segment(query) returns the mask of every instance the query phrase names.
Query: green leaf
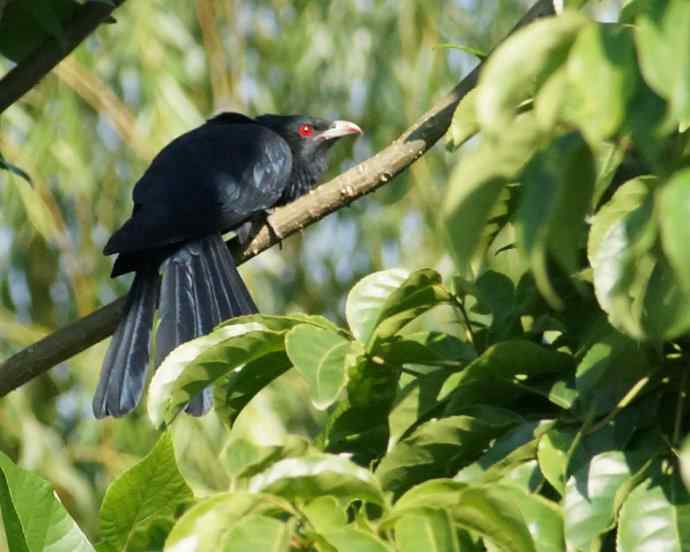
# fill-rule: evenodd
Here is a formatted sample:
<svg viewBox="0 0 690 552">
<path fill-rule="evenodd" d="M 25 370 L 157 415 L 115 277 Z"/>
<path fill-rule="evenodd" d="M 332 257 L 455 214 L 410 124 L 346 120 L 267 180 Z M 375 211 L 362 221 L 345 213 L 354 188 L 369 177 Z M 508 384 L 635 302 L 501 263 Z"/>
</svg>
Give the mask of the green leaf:
<svg viewBox="0 0 690 552">
<path fill-rule="evenodd" d="M 397 500 L 391 513 L 396 520 L 399 515 L 426 508 L 447 508 L 456 505 L 461 492 L 469 488 L 468 484 L 450 479 L 441 478 L 437 479 L 430 479 L 413 487 Z"/>
<path fill-rule="evenodd" d="M 565 354 L 548 349 L 527 341 L 519 340 L 511 340 L 496 344 L 488 349 L 479 357 L 466 367 L 457 379 L 456 388 L 446 409 L 447 413 L 453 413 L 476 404 L 499 404 L 503 406 L 520 397 L 524 392 L 521 386 L 529 384 L 530 378 L 536 378 L 549 374 L 568 374 L 573 368 L 572 358 Z"/>
<path fill-rule="evenodd" d="M 99 551 L 119 551 L 126 550 L 130 538 L 136 530 L 153 519 L 174 515 L 184 503 L 193 499 L 193 495 L 177 468 L 171 435 L 166 432 L 160 438 L 149 454 L 119 477 L 108 487 L 100 511 L 101 541 Z"/>
<path fill-rule="evenodd" d="M 416 552 L 420 551 L 437 552 L 460 552 L 460 545 L 457 534 L 449 514 L 444 510 L 427 509 L 423 511 L 402 515 L 395 525 L 395 539 L 400 552 Z"/>
<path fill-rule="evenodd" d="M 652 474 L 634 489 L 626 499 L 620 511 L 617 548 L 618 552 L 631 552 L 641 550 L 681 551 L 690 549 L 690 496 L 675 473 L 663 472 L 657 463 Z"/>
<path fill-rule="evenodd" d="M 461 100 L 455 110 L 447 135 L 447 146 L 450 150 L 454 150 L 458 148 L 479 132 L 479 125 L 476 118 L 475 99 L 476 101 L 477 88 L 472 88 Z"/>
<path fill-rule="evenodd" d="M 579 248 L 584 241 L 586 228 L 585 219 L 589 211 L 596 177 L 593 156 L 587 145 L 578 134 L 567 134 L 560 137 L 531 160 L 522 173 L 523 193 L 517 216 L 518 245 L 528 261 L 533 272 L 538 289 L 552 305 L 560 306 L 561 302 L 551 284 L 547 270 L 548 255 L 552 256 L 566 272 L 571 273 L 578 269 Z"/>
<path fill-rule="evenodd" d="M 278 552 L 289 550 L 292 533 L 290 524 L 262 515 L 247 515 L 235 523 L 225 534 L 219 548 L 225 552 L 245 552 L 250 550 Z"/>
<path fill-rule="evenodd" d="M 609 316 L 610 322 L 618 329 L 633 337 L 640 338 L 643 334 L 641 323 L 641 309 L 644 293 L 656 259 L 649 253 L 656 240 L 656 225 L 653 215 L 653 205 L 649 188 L 653 184 L 653 179 L 641 177 L 628 181 L 619 188 L 613 196 L 597 213 L 593 219 L 588 242 L 588 256 L 593 272 L 593 280 L 596 297 L 601 307 Z"/>
<path fill-rule="evenodd" d="M 324 538 L 339 552 L 392 552 L 391 548 L 377 537 L 371 533 L 351 526 L 347 526 L 339 530 L 330 532 L 323 534 Z"/>
<path fill-rule="evenodd" d="M 336 333 L 313 326 L 304 324 L 296 326 L 286 334 L 285 341 L 286 352 L 293 365 L 309 383 L 312 402 L 317 409 L 324 410 L 334 403 L 346 385 L 349 359 L 357 356 L 364 352 L 361 344 L 349 340 Z"/>
<path fill-rule="evenodd" d="M 528 161 L 542 138 L 533 114 L 525 113 L 519 117 L 507 128 L 500 139 L 484 139 L 478 148 L 463 155 L 454 169 L 449 180 L 449 188 L 444 204 L 443 213 L 447 235 L 456 264 L 465 273 L 475 253 L 486 247 L 492 231 L 485 231 L 485 227 L 499 204 L 499 199 L 508 182 L 515 179 L 520 170 Z"/>
<path fill-rule="evenodd" d="M 13 61 L 18 63 L 47 40 L 52 37 L 61 38 L 63 34 L 63 25 L 72 18 L 79 4 L 73 0 L 33 0 L 29 2 L 17 1 L 9 2 L 4 8 L 0 22 L 0 53 Z"/>
<path fill-rule="evenodd" d="M 394 405 L 401 368 L 374 362 L 363 356 L 358 358 L 356 363 L 350 366 L 346 400 L 339 401 L 329 418 L 319 440 L 323 448 L 329 452 L 341 452 L 353 454 L 353 459 L 358 463 L 364 465 L 381 456 L 386 448 L 390 434 L 389 415 Z"/>
<path fill-rule="evenodd" d="M 394 290 L 390 293 L 381 307 L 379 314 L 374 324 L 373 332 L 367 342 L 370 351 L 378 341 L 394 336 L 410 322 L 428 310 L 441 303 L 449 301 L 451 296 L 442 284 L 441 276 L 435 271 L 430 269 L 421 269 L 412 273 Z"/>
<path fill-rule="evenodd" d="M 690 169 L 686 169 L 676 173 L 661 189 L 659 195 L 659 216 L 661 236 L 663 248 L 673 268 L 678 280 L 688 294 L 690 291 L 690 252 L 688 246 L 690 242 Z"/>
<path fill-rule="evenodd" d="M 512 500 L 521 513 L 534 544 L 534 549 L 538 552 L 549 552 L 565 549 L 565 544 L 563 524 L 563 518 L 560 506 L 538 495 L 529 493 L 524 489 L 505 484 L 498 486 L 502 494 L 507 500 Z"/>
<path fill-rule="evenodd" d="M 276 460 L 290 456 L 299 456 L 305 454 L 309 449 L 309 444 L 305 439 L 295 436 L 289 435 L 282 446 L 263 446 L 241 437 L 231 438 L 220 455 L 229 476 L 236 479 L 249 477 L 264 470 Z"/>
<path fill-rule="evenodd" d="M 426 479 L 451 476 L 463 465 L 477 458 L 487 446 L 491 440 L 508 430 L 520 420 L 516 417 L 497 410 L 490 416 L 481 417 L 463 416 L 450 416 L 427 422 L 418 427 L 411 436 L 396 443 L 392 450 L 382 458 L 375 472 L 384 489 L 392 491 L 397 495 Z"/>
<path fill-rule="evenodd" d="M 379 483 L 371 472 L 358 466 L 344 457 L 335 455 L 322 454 L 309 457 L 285 459 L 275 463 L 265 471 L 250 479 L 249 490 L 256 493 L 270 493 L 292 500 L 309 501 L 321 496 L 328 495 L 335 496 L 345 507 L 355 500 L 361 500 L 380 505 L 385 503 Z"/>
<path fill-rule="evenodd" d="M 388 297 L 408 278 L 409 272 L 402 269 L 391 269 L 371 274 L 362 279 L 353 287 L 348 295 L 346 305 L 346 317 L 350 328 L 354 336 L 362 342 L 367 342 L 372 334 L 380 317 L 381 310 Z"/>
<path fill-rule="evenodd" d="M 612 410 L 627 393 L 643 378 L 653 374 L 653 364 L 640 344 L 616 332 L 604 336 L 590 347 L 578 366 L 576 373 L 576 386 L 578 391 L 581 411 L 596 416 L 603 414 Z"/>
<path fill-rule="evenodd" d="M 245 369 L 247 364 L 271 353 L 284 351 L 284 331 L 270 331 L 262 322 L 250 321 L 245 323 L 237 322 L 220 326 L 208 335 L 200 337 L 183 344 L 168 355 L 153 376 L 149 390 L 148 409 L 149 417 L 156 427 L 170 423 L 189 400 L 208 385 L 228 373 Z"/>
<path fill-rule="evenodd" d="M 537 454 L 540 468 L 545 477 L 558 493 L 562 496 L 565 491 L 566 472 L 568 464 L 568 454 L 573 441 L 575 437 L 573 433 L 554 428 L 541 437 L 539 442 Z"/>
<path fill-rule="evenodd" d="M 471 345 L 454 336 L 439 332 L 432 331 L 430 332 L 417 332 L 394 337 L 396 338 L 387 340 L 376 348 L 375 354 L 383 357 L 385 362 L 398 365 L 409 364 L 418 364 L 441 365 L 445 362 L 469 362 L 477 356 Z"/>
<path fill-rule="evenodd" d="M 482 129 L 499 136 L 505 133 L 507 128 L 514 124 L 514 117 L 520 104 L 531 97 L 535 89 L 535 83 L 544 79 L 564 61 L 577 34 L 587 21 L 583 16 L 575 12 L 568 12 L 556 17 L 543 18 L 519 30 L 497 48 L 487 62 L 481 73 L 476 101 L 477 118 Z"/>
<path fill-rule="evenodd" d="M 460 470 L 453 479 L 470 483 L 510 482 L 519 486 L 523 484 L 527 489 L 534 490 L 543 480 L 536 462 L 537 447 L 541 436 L 551 428 L 555 422 L 551 420 L 543 420 L 536 422 L 525 422 L 512 429 L 495 439 L 488 450 L 482 454 L 478 460 Z"/>
<path fill-rule="evenodd" d="M 204 552 L 208 550 L 218 550 L 218 544 L 231 529 L 234 523 L 252 515 L 263 515 L 270 517 L 282 515 L 286 512 L 292 514 L 296 514 L 291 505 L 280 497 L 256 493 L 238 492 L 217 493 L 209 498 L 203 500 L 187 511 L 178 521 L 168 536 L 166 543 L 165 550 L 183 550 L 187 552 Z"/>
<path fill-rule="evenodd" d="M 67 512 L 49 483 L 38 476 L 17 466 L 4 454 L 0 451 L 0 510 L 4 527 L 4 532 L 9 548 L 12 552 L 90 552 L 95 550 L 79 527 Z"/>
<path fill-rule="evenodd" d="M 613 526 L 616 513 L 616 495 L 623 486 L 634 475 L 634 470 L 627 461 L 626 456 L 622 451 L 610 451 L 593 456 L 588 463 L 583 464 L 567 481 L 563 500 L 563 510 L 565 521 L 565 537 L 569 548 L 589 550 L 595 540 Z"/>
<path fill-rule="evenodd" d="M 453 520 L 465 528 L 478 533 L 501 550 L 520 552 L 531 552 L 537 550 L 524 519 L 520 504 L 513 499 L 517 488 L 493 484 L 469 487 L 459 494 L 456 505 L 450 509 Z M 549 520 L 547 532 L 552 533 L 551 527 L 554 521 Z"/>
<path fill-rule="evenodd" d="M 568 56 L 567 69 L 569 80 L 568 94 L 572 96 L 567 103 L 565 117 L 580 128 L 591 143 L 595 144 L 614 135 L 620 128 L 626 116 L 627 106 L 635 89 L 636 81 L 636 72 L 634 46 L 632 32 L 629 28 L 605 24 L 593 24 L 581 30 Z"/>
<path fill-rule="evenodd" d="M 307 518 L 309 522 L 316 531 L 320 533 L 326 533 L 338 530 L 346 526 L 348 521 L 348 517 L 346 507 L 342 505 L 336 497 L 332 495 L 324 495 L 314 499 L 302 506 L 301 510 Z"/>
<path fill-rule="evenodd" d="M 648 9 L 639 15 L 636 21 L 635 36 L 642 74 L 649 85 L 660 95 L 669 100 L 674 117 L 684 130 L 690 123 L 690 67 L 690 36 L 685 31 L 690 25 L 690 5 L 684 0 L 672 0 L 668 2 L 647 2 Z"/>
</svg>

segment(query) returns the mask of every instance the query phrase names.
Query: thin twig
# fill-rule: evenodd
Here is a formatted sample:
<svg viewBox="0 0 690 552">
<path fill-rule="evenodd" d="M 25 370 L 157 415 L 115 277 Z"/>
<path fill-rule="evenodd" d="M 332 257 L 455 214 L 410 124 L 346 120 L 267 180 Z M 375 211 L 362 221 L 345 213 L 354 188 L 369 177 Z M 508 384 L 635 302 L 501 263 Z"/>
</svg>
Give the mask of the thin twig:
<svg viewBox="0 0 690 552">
<path fill-rule="evenodd" d="M 363 162 L 287 206 L 276 210 L 243 251 L 230 244 L 238 264 L 258 254 L 288 236 L 299 231 L 389 182 L 418 159 L 446 133 L 458 102 L 477 84 L 481 63 L 432 108 L 390 145 L 370 159 Z M 4 395 L 71 357 L 112 334 L 119 321 L 125 300 L 121 298 L 70 324 L 10 357 L 0 367 L 0 396 Z M 520 21 L 513 31 L 539 17 L 554 14 L 552 0 L 539 0 Z M 0 92 L 0 111 L 4 104 Z"/>
</svg>

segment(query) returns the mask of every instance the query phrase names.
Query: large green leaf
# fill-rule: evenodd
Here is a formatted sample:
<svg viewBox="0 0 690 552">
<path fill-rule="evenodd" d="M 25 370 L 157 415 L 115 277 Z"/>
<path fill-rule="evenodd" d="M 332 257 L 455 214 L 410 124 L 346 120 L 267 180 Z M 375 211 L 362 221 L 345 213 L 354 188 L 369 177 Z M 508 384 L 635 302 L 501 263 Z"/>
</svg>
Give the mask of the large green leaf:
<svg viewBox="0 0 690 552">
<path fill-rule="evenodd" d="M 690 293 L 690 249 L 688 245 L 690 241 L 690 168 L 677 173 L 664 185 L 659 194 L 659 216 L 662 244 L 678 280 L 687 292 Z"/>
<path fill-rule="evenodd" d="M 588 243 L 588 256 L 593 272 L 593 280 L 596 297 L 603 310 L 609 315 L 609 319 L 615 327 L 636 338 L 644 336 L 641 322 L 643 298 L 649 278 L 654 268 L 655 258 L 650 252 L 656 240 L 656 229 L 650 192 L 654 180 L 649 178 L 637 178 L 623 184 L 593 218 Z"/>
<path fill-rule="evenodd" d="M 628 103 L 635 89 L 636 75 L 633 36 L 630 28 L 603 24 L 592 24 L 580 32 L 569 54 L 567 63 L 568 85 L 567 94 L 573 96 L 569 99 L 564 115 L 571 122 L 578 126 L 594 145 L 614 135 L 622 125 L 625 117 Z"/>
<path fill-rule="evenodd" d="M 353 286 L 348 295 L 346 305 L 346 316 L 350 329 L 355 337 L 362 342 L 367 342 L 372 335 L 384 304 L 388 298 L 409 276 L 409 272 L 402 269 L 390 269 L 368 275 Z"/>
<path fill-rule="evenodd" d="M 323 536 L 338 552 L 392 552 L 392 549 L 385 543 L 371 532 L 360 529 L 350 525 L 343 528 L 325 533 Z"/>
<path fill-rule="evenodd" d="M 149 416 L 156 427 L 170 423 L 191 398 L 219 378 L 234 370 L 241 369 L 248 363 L 271 353 L 282 351 L 284 347 L 284 332 L 271 331 L 259 322 L 249 322 L 245 324 L 237 324 L 221 326 L 208 335 L 200 337 L 183 344 L 169 354 L 155 373 L 149 388 L 148 410 Z"/>
<path fill-rule="evenodd" d="M 543 151 L 534 156 L 522 173 L 523 193 L 517 217 L 518 243 L 533 272 L 538 289 L 554 305 L 560 305 L 561 301 L 552 287 L 547 270 L 547 260 L 550 255 L 569 273 L 577 271 L 579 251 L 585 236 L 585 218 L 589 211 L 596 177 L 592 151 L 578 134 L 567 134 L 558 138 Z"/>
<path fill-rule="evenodd" d="M 449 301 L 451 296 L 442 283 L 441 277 L 436 271 L 429 269 L 420 269 L 410 274 L 386 299 L 382 306 L 374 325 L 374 330 L 368 341 L 368 346 L 370 350 L 374 347 L 378 340 L 383 340 L 393 336 L 410 322 L 428 310 L 441 303 Z"/>
<path fill-rule="evenodd" d="M 4 524 L 4 531 L 9 549 L 13 552 L 91 552 L 95 549 L 65 509 L 49 483 L 40 477 L 15 465 L 6 455 L 0 452 L 0 510 Z"/>
<path fill-rule="evenodd" d="M 527 113 L 519 117 L 507 128 L 500 139 L 484 139 L 478 148 L 463 155 L 454 169 L 449 180 L 449 187 L 443 210 L 447 236 L 457 265 L 465 273 L 473 257 L 482 244 L 485 248 L 492 232 L 485 232 L 485 227 L 497 206 L 499 198 L 506 185 L 513 180 L 528 161 L 542 138 L 534 116 Z"/>
<path fill-rule="evenodd" d="M 364 356 L 360 356 L 354 364 L 349 367 L 349 377 L 347 387 L 347 398 L 338 402 L 337 406 L 331 413 L 319 440 L 323 448 L 329 452 L 340 452 L 352 454 L 357 463 L 364 465 L 381 456 L 386 449 L 390 434 L 389 415 L 394 405 L 401 368 L 376 362 Z"/>
<path fill-rule="evenodd" d="M 525 489 L 510 485 L 504 484 L 499 487 L 502 495 L 508 500 L 512 500 L 519 510 L 534 543 L 534 549 L 538 552 L 550 552 L 564 549 L 565 541 L 563 523 L 563 517 L 560 506 L 538 495 L 527 492 Z"/>
<path fill-rule="evenodd" d="M 634 482 L 635 473 L 640 467 L 639 459 L 630 458 L 622 451 L 612 450 L 594 456 L 573 473 L 566 482 L 563 500 L 563 512 L 565 523 L 565 537 L 569 548 L 589 550 L 601 535 L 613 527 L 622 496 L 630 490 L 630 483 Z"/>
<path fill-rule="evenodd" d="M 371 472 L 338 455 L 320 454 L 298 458 L 289 458 L 277 462 L 261 473 L 256 475 L 250 481 L 249 490 L 256 493 L 269 493 L 289 499 L 306 502 L 325 495 L 335 496 L 345 507 L 355 500 L 361 500 L 384 506 L 385 502 L 379 483 Z"/>
<path fill-rule="evenodd" d="M 285 350 L 293 365 L 309 383 L 312 402 L 317 409 L 324 410 L 334 403 L 347 383 L 347 372 L 350 360 L 363 353 L 361 344 L 349 340 L 336 333 L 313 326 L 304 324 L 296 326 L 285 335 Z"/>
<path fill-rule="evenodd" d="M 521 491 L 514 486 L 497 484 L 483 485 L 471 485 L 447 479 L 431 479 L 412 488 L 397 501 L 391 513 L 385 522 L 389 523 L 409 514 L 423 512 L 429 509 L 443 509 L 449 513 L 453 522 L 484 538 L 490 545 L 509 552 L 535 551 L 546 552 L 548 548 L 535 545 L 559 543 L 560 522 L 556 509 L 548 503 Z M 532 523 L 533 527 L 528 529 L 527 523 Z M 534 541 L 530 531 L 534 532 Z"/>
<path fill-rule="evenodd" d="M 290 542 L 292 535 L 291 524 L 263 515 L 255 514 L 245 516 L 234 524 L 225 534 L 220 544 L 219 549 L 225 552 L 245 552 L 250 550 L 278 552 L 287 552 L 290 548 Z"/>
<path fill-rule="evenodd" d="M 449 149 L 457 149 L 473 136 L 479 132 L 479 125 L 477 121 L 475 103 L 476 100 L 477 88 L 474 88 L 462 98 L 457 107 L 454 114 L 447 134 L 448 140 L 447 142 Z"/>
<path fill-rule="evenodd" d="M 578 32 L 586 24 L 586 18 L 575 12 L 567 12 L 558 17 L 544 18 L 518 31 L 502 44 L 491 56 L 482 71 L 476 101 L 477 118 L 482 129 L 490 131 L 493 135 L 502 135 L 513 123 L 514 116 L 519 105 L 531 97 L 535 89 L 535 83 L 545 78 L 563 62 Z"/>
<path fill-rule="evenodd" d="M 279 497 L 258 493 L 236 492 L 229 492 L 216 494 L 211 497 L 201 501 L 185 513 L 176 524 L 168 536 L 165 549 L 170 551 L 181 550 L 188 552 L 206 552 L 218 549 L 219 544 L 227 533 L 232 529 L 234 524 L 246 517 L 254 515 L 261 515 L 271 518 L 287 513 L 296 514 L 290 503 Z M 271 528 L 277 533 L 275 524 Z"/>
<path fill-rule="evenodd" d="M 446 411 L 451 414 L 476 404 L 507 404 L 521 396 L 531 379 L 551 374 L 567 375 L 573 370 L 573 359 L 566 354 L 554 351 L 528 341 L 518 340 L 511 340 L 496 344 L 488 349 L 479 357 L 467 366 L 459 375 L 456 382 L 456 388 L 453 392 Z"/>
<path fill-rule="evenodd" d="M 478 460 L 460 470 L 453 479 L 470 483 L 512 482 L 519 486 L 523 486 L 532 491 L 536 489 L 543 480 L 536 463 L 537 449 L 540 437 L 554 425 L 554 420 L 542 420 L 537 422 L 526 422 L 519 425 L 495 439 L 488 450 L 482 454 Z"/>
<path fill-rule="evenodd" d="M 545 477 L 554 488 L 561 496 L 564 494 L 568 463 L 568 453 L 575 436 L 572 432 L 567 432 L 557 428 L 552 428 L 540 439 L 537 452 L 538 459 L 540 468 Z"/>
<path fill-rule="evenodd" d="M 663 471 L 658 462 L 651 475 L 635 488 L 629 495 L 621 508 L 619 521 L 617 551 L 622 552 L 636 552 L 640 550 L 661 550 L 671 552 L 680 552 L 690 549 L 690 496 L 676 474 L 667 469 Z"/>
<path fill-rule="evenodd" d="M 114 551 L 120 552 L 128 549 L 128 542 L 135 531 L 155 519 L 173 516 L 184 503 L 193 499 L 193 494 L 182 477 L 177 466 L 171 436 L 165 432 L 148 455 L 114 481 L 107 490 L 100 510 L 101 540 L 98 551 Z"/>
<path fill-rule="evenodd" d="M 590 347 L 579 364 L 576 373 L 576 383 L 581 411 L 590 415 L 600 415 L 613 409 L 624 396 L 643 378 L 651 374 L 654 369 L 646 348 L 633 340 L 615 331 L 604 336 Z"/>
<path fill-rule="evenodd" d="M 651 1 L 646 3 L 646 9 L 637 17 L 635 35 L 642 73 L 649 85 L 659 94 L 669 100 L 674 117 L 685 129 L 690 123 L 690 96 L 687 92 L 690 87 L 690 35 L 685 31 L 690 25 L 690 5 L 684 0 L 670 0 L 669 2 Z"/>
<path fill-rule="evenodd" d="M 444 510 L 427 509 L 412 513 L 406 514 L 400 517 L 395 526 L 395 538 L 400 552 L 415 552 L 419 551 L 438 552 L 461 552 L 457 533 L 448 512 Z"/>
<path fill-rule="evenodd" d="M 426 479 L 449 476 L 455 474 L 461 466 L 478 457 L 492 440 L 519 422 L 517 417 L 498 410 L 491 411 L 485 410 L 483 417 L 461 416 L 450 416 L 427 422 L 416 429 L 412 435 L 396 443 L 392 450 L 385 455 L 377 467 L 376 474 L 385 489 L 392 491 L 397 495 Z"/>
</svg>

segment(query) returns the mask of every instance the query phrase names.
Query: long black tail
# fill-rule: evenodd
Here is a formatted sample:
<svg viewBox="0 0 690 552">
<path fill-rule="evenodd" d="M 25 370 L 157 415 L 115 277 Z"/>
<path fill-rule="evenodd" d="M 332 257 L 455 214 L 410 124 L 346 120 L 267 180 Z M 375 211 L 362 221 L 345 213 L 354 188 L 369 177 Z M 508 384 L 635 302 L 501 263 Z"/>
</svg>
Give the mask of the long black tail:
<svg viewBox="0 0 690 552">
<path fill-rule="evenodd" d="M 233 258 L 220 235 L 212 235 L 192 242 L 188 242 L 167 259 L 162 266 L 162 282 L 160 294 L 160 323 L 158 327 L 156 342 L 156 366 L 177 346 L 196 337 L 206 334 L 222 321 L 239 315 L 255 313 L 257 309 L 247 289 L 238 272 Z M 186 409 L 188 413 L 198 416 L 207 412 L 211 405 L 210 387 L 192 399 Z"/>
<path fill-rule="evenodd" d="M 128 294 L 122 319 L 114 334 L 104 361 L 98 385 L 93 400 L 93 410 L 96 417 L 101 418 L 108 416 L 122 416 L 135 408 L 141 397 L 145 382 L 149 351 L 149 342 L 159 287 L 159 273 L 154 267 L 137 272 Z"/>
<path fill-rule="evenodd" d="M 219 235 L 212 235 L 183 245 L 166 259 L 159 268 L 138 271 L 128 295 L 123 317 L 114 335 L 105 359 L 93 403 L 94 414 L 98 418 L 124 415 L 134 409 L 140 401 L 145 384 L 151 333 L 156 305 L 159 304 L 160 321 L 156 341 L 156 367 L 178 345 L 209 332 L 222 321 L 240 315 L 254 313 L 258 310 L 238 272 L 233 258 Z M 212 404 L 209 388 L 191 400 L 186 412 L 197 416 L 206 413 Z"/>
</svg>

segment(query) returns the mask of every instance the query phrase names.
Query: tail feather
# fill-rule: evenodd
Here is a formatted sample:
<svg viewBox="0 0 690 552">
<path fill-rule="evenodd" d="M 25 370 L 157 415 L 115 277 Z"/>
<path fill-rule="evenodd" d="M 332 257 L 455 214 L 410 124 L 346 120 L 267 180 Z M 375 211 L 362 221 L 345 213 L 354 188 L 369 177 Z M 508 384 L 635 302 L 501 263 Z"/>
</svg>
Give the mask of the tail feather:
<svg viewBox="0 0 690 552">
<path fill-rule="evenodd" d="M 236 316 L 258 312 L 256 306 L 238 272 L 232 256 L 219 235 L 213 235 L 185 244 L 166 260 L 162 268 L 162 281 L 160 301 L 160 320 L 156 341 L 157 365 L 178 345 L 209 332 L 222 321 Z M 186 412 L 197 416 L 206 413 L 211 405 L 210 388 L 191 399 Z"/>
<path fill-rule="evenodd" d="M 92 405 L 94 414 L 98 419 L 110 415 L 117 417 L 126 414 L 137 405 L 141 397 L 145 383 L 149 352 L 149 341 L 158 294 L 159 278 L 156 270 L 144 270 L 137 273 L 127 297 L 122 320 L 114 334 L 104 361 L 99 382 L 94 397 Z"/>
</svg>

